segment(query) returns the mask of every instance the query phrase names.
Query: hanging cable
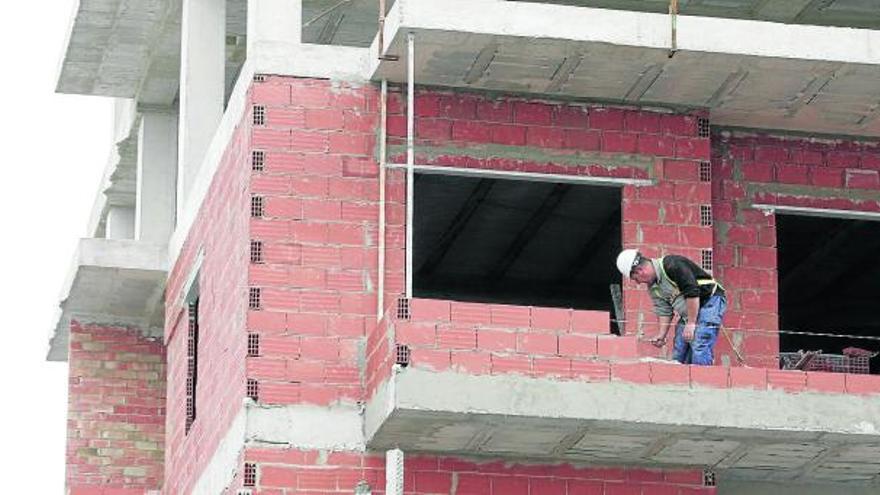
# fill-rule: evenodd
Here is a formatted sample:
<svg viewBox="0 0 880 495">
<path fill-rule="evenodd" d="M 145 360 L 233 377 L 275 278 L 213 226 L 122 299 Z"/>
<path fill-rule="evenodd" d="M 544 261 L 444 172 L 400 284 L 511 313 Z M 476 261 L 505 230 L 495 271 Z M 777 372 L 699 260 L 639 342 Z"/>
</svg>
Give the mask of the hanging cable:
<svg viewBox="0 0 880 495">
<path fill-rule="evenodd" d="M 669 11 L 670 18 L 671 24 L 671 47 L 668 54 L 669 59 L 673 57 L 677 50 L 677 18 L 679 10 L 678 0 L 670 0 Z"/>
</svg>

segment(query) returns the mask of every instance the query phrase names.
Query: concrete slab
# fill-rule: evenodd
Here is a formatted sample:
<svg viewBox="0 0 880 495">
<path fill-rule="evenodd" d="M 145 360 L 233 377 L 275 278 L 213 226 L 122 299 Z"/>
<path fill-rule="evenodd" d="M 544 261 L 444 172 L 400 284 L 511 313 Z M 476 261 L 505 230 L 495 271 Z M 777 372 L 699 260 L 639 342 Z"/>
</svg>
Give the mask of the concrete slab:
<svg viewBox="0 0 880 495">
<path fill-rule="evenodd" d="M 712 122 L 716 125 L 880 137 L 880 87 L 875 83 L 880 74 L 880 31 L 680 15 L 677 22 L 677 50 L 671 58 L 671 23 L 665 14 L 494 0 L 455 0 L 439 3 L 428 0 L 398 0 L 389 13 L 385 31 L 386 54 L 404 55 L 407 32 L 416 33 L 416 83 L 467 89 L 525 93 L 553 98 L 589 99 L 616 103 L 710 109 Z M 372 77 L 401 83 L 405 81 L 405 61 L 375 61 Z"/>
<path fill-rule="evenodd" d="M 168 106 L 177 98 L 180 76 L 181 15 L 182 0 L 80 0 L 73 13 L 55 90 L 60 93 L 135 98 L 142 104 Z M 227 71 L 235 74 L 242 61 L 234 56 L 238 40 L 245 37 L 246 0 L 227 0 L 228 14 L 226 24 L 228 58 Z"/>
<path fill-rule="evenodd" d="M 481 376 L 407 368 L 396 371 L 368 404 L 364 415 L 368 448 L 380 450 L 396 447 L 409 451 L 471 455 L 508 455 L 537 460 L 648 466 L 698 466 L 715 469 L 730 479 L 874 483 L 880 477 L 880 397 L 733 389 L 694 390 L 687 387 L 563 381 L 517 376 Z"/>
<path fill-rule="evenodd" d="M 70 321 L 76 319 L 87 324 L 93 322 L 112 325 L 135 326 L 151 334 L 161 334 L 164 320 L 164 308 L 163 293 L 167 272 L 167 246 L 163 244 L 153 244 L 129 240 L 97 239 L 81 239 L 61 295 L 60 309 L 55 327 L 51 334 L 47 359 L 53 361 L 63 361 L 67 359 Z"/>
<path fill-rule="evenodd" d="M 679 3 L 679 13 L 683 15 L 758 20 L 786 23 L 868 28 L 873 29 L 880 27 L 880 4 L 875 0 L 839 0 L 833 1 L 792 0 L 710 0 L 684 0 Z M 601 8 L 633 10 L 646 12 L 667 13 L 669 8 L 669 0 L 512 0 L 540 3 L 583 6 Z"/>
</svg>

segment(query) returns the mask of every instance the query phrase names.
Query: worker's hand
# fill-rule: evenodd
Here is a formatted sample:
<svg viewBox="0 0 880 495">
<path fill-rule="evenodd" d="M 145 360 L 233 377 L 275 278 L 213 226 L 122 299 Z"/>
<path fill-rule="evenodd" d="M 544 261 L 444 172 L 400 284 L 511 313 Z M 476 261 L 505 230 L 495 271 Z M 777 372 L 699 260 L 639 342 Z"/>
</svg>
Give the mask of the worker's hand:
<svg viewBox="0 0 880 495">
<path fill-rule="evenodd" d="M 659 335 L 656 337 L 650 340 L 650 343 L 655 346 L 659 348 L 661 348 L 665 346 L 666 342 L 666 336 L 665 334 L 663 335 Z"/>
<path fill-rule="evenodd" d="M 693 342 L 695 335 L 695 324 L 687 323 L 684 328 L 682 335 L 684 341 L 689 342 Z"/>
</svg>

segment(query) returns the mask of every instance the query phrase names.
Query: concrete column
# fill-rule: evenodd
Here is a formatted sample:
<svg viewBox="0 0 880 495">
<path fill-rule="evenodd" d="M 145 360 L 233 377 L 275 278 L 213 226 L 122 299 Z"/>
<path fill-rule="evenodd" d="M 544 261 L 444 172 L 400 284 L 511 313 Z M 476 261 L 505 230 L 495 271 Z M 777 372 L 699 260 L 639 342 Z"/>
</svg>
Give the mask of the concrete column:
<svg viewBox="0 0 880 495">
<path fill-rule="evenodd" d="M 175 217 L 177 170 L 177 143 L 178 121 L 176 114 L 147 111 L 143 113 L 138 139 L 137 177 L 135 235 L 136 240 L 160 243 L 167 243 L 173 230 Z"/>
<path fill-rule="evenodd" d="M 135 225 L 135 208 L 127 206 L 110 206 L 106 219 L 105 236 L 108 239 L 134 239 Z"/>
<path fill-rule="evenodd" d="M 248 0 L 248 17 L 247 36 L 249 56 L 254 53 L 253 47 L 260 43 L 271 43 L 300 44 L 302 39 L 302 0 Z"/>
<path fill-rule="evenodd" d="M 225 87 L 225 66 L 226 0 L 183 0 L 182 8 L 180 100 L 178 154 L 177 195 L 178 213 L 182 209 L 204 157 L 223 114 Z"/>
</svg>

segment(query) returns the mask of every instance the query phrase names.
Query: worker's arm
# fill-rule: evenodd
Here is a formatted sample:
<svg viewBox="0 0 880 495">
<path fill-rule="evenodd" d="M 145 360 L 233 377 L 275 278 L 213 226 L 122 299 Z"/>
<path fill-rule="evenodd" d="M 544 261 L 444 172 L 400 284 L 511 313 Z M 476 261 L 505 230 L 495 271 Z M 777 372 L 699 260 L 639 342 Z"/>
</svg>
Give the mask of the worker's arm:
<svg viewBox="0 0 880 495">
<path fill-rule="evenodd" d="M 653 290 L 648 290 L 652 300 L 654 312 L 657 317 L 657 332 L 651 340 L 652 344 L 658 347 L 662 347 L 665 345 L 667 336 L 673 320 L 674 312 L 673 306 L 666 300 L 661 297 L 658 293 Z"/>
<path fill-rule="evenodd" d="M 690 342 L 694 339 L 697 319 L 698 319 L 700 301 L 699 297 L 686 297 L 687 313 L 687 320 L 682 334 L 685 341 Z"/>
<path fill-rule="evenodd" d="M 666 341 L 673 319 L 671 315 L 665 316 L 657 315 L 657 324 L 659 331 L 651 341 L 651 343 L 657 347 L 663 347 L 666 343 Z"/>
</svg>

